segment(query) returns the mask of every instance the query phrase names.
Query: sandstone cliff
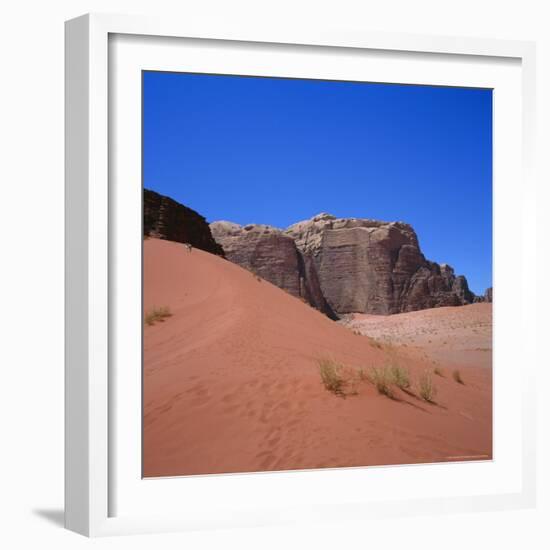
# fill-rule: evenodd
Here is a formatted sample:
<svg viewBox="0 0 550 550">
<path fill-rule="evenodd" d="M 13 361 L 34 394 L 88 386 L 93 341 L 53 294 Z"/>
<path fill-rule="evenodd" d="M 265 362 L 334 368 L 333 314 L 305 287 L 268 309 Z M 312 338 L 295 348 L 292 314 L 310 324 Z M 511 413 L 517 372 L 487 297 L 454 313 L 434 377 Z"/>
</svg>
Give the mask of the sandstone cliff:
<svg viewBox="0 0 550 550">
<path fill-rule="evenodd" d="M 211 226 L 213 236 L 224 249 L 228 259 L 251 270 L 331 316 L 354 312 L 389 314 L 442 306 L 451 306 L 472 303 L 475 297 L 469 289 L 465 276 L 456 276 L 450 266 L 427 261 L 421 251 L 416 234 L 410 225 L 399 222 L 386 222 L 364 219 L 338 219 L 331 215 L 322 213 L 311 219 L 292 225 L 284 231 L 264 225 L 248 225 L 243 227 L 229 222 L 214 222 Z"/>
<path fill-rule="evenodd" d="M 184 243 L 188 243 L 197 248 L 217 255 L 224 256 L 223 249 L 213 238 L 209 226 L 204 217 L 188 207 L 182 205 L 170 198 L 144 188 L 143 199 L 143 229 L 144 235 Z"/>
</svg>

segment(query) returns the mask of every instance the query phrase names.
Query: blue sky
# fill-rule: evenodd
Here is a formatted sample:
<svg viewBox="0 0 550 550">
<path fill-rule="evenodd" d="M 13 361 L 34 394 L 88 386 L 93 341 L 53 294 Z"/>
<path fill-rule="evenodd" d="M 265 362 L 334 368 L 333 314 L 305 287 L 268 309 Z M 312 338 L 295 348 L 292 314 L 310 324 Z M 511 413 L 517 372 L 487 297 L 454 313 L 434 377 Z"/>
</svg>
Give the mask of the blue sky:
<svg viewBox="0 0 550 550">
<path fill-rule="evenodd" d="M 242 224 L 263 223 L 282 228 L 325 211 L 340 217 L 361 217 L 409 222 L 416 230 L 422 250 L 428 259 L 453 266 L 457 274 L 465 274 L 473 292 L 482 293 L 492 282 L 492 90 L 422 86 L 152 72 L 143 73 L 143 186 L 171 197 L 202 214 L 209 222 L 222 219 Z"/>
</svg>

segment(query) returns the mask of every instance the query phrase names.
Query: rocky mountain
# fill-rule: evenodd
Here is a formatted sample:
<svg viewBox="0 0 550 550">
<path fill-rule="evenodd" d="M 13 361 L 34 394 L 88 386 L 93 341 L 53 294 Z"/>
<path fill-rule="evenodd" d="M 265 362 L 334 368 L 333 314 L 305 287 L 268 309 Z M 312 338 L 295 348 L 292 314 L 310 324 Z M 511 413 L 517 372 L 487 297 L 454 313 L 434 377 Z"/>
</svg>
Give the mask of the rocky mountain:
<svg viewBox="0 0 550 550">
<path fill-rule="evenodd" d="M 410 225 L 400 222 L 385 222 L 366 219 L 340 218 L 324 213 L 281 230 L 263 225 L 240 225 L 228 222 L 215 222 L 210 226 L 215 240 L 222 246 L 228 259 L 257 273 L 274 284 L 301 298 L 333 318 L 346 313 L 359 312 L 378 314 L 390 314 L 442 306 L 451 306 L 472 303 L 475 299 L 464 276 L 456 276 L 450 266 L 428 261 L 421 252 L 416 234 Z"/>
<path fill-rule="evenodd" d="M 188 243 L 195 247 L 217 255 L 224 256 L 223 248 L 216 242 L 212 236 L 210 228 L 205 218 L 193 210 L 167 197 L 150 190 L 144 188 L 143 199 L 143 229 L 144 235 L 184 243 Z"/>
</svg>

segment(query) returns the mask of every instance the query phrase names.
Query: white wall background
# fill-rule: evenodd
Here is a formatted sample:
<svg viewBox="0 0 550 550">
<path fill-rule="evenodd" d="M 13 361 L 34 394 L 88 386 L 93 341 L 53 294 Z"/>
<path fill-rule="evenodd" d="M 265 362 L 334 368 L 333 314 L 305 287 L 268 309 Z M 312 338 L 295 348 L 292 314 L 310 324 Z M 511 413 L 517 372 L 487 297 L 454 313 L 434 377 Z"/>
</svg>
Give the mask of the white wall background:
<svg viewBox="0 0 550 550">
<path fill-rule="evenodd" d="M 333 0 L 327 3 L 320 0 L 57 0 L 15 0 L 3 4 L 0 19 L 0 151 L 1 228 L 0 311 L 0 545 L 5 548 L 83 548 L 92 545 L 101 548 L 278 548 L 436 548 L 455 549 L 500 548 L 548 548 L 550 537 L 545 527 L 550 516 L 549 435 L 550 406 L 545 398 L 550 380 L 548 355 L 539 353 L 539 501 L 537 510 L 511 512 L 342 523 L 324 525 L 106 539 L 90 541 L 61 529 L 63 498 L 63 180 L 63 21 L 89 11 L 122 13 L 165 14 L 202 21 L 223 20 L 238 26 L 244 21 L 268 20 L 273 25 L 362 29 L 536 40 L 538 45 L 539 224 L 541 251 L 547 248 L 548 229 L 544 223 L 548 202 L 549 169 L 550 19 L 545 0 L 463 0 L 456 2 L 441 0 Z M 533 283 L 538 277 L 541 312 L 549 308 L 549 300 L 544 291 L 549 266 L 546 254 L 540 254 L 538 267 L 532 273 Z M 542 348 L 548 330 L 540 313 L 538 330 Z"/>
</svg>

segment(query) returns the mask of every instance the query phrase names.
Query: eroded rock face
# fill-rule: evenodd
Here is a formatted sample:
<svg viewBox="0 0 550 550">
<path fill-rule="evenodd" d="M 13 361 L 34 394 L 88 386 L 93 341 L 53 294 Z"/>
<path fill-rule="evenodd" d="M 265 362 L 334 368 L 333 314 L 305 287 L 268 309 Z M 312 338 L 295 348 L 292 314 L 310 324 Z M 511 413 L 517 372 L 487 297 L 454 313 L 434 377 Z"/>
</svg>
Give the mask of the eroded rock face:
<svg viewBox="0 0 550 550">
<path fill-rule="evenodd" d="M 144 235 L 183 243 L 188 243 L 195 247 L 217 255 L 224 256 L 223 248 L 213 239 L 209 226 L 204 217 L 188 207 L 182 205 L 170 198 L 144 188 L 143 201 L 143 229 Z"/>
<path fill-rule="evenodd" d="M 458 305 L 472 302 L 474 297 L 468 288 L 466 279 L 462 276 L 456 277 L 450 266 L 437 264 L 426 260 L 420 249 L 416 234 L 410 225 L 400 222 L 384 222 L 366 219 L 338 219 L 328 214 L 321 214 L 309 220 L 295 224 L 284 232 L 294 237 L 300 250 L 314 259 L 323 295 L 331 307 L 339 314 L 358 312 L 378 314 L 390 314 L 448 305 Z"/>
<path fill-rule="evenodd" d="M 475 297 L 469 289 L 465 277 L 455 275 L 453 269 L 445 264 L 440 265 L 426 260 L 420 249 L 416 234 L 410 225 L 400 222 L 387 222 L 365 219 L 339 219 L 324 213 L 293 225 L 283 231 L 272 227 L 259 225 L 241 226 L 227 222 L 216 222 L 211 225 L 213 237 L 224 248 L 227 258 L 244 267 L 252 269 L 263 277 L 294 295 L 299 296 L 331 317 L 354 312 L 389 314 L 442 306 L 454 306 L 473 302 Z"/>
<path fill-rule="evenodd" d="M 295 296 L 301 296 L 300 287 L 300 264 L 298 251 L 292 238 L 283 234 L 280 230 L 266 225 L 253 224 L 242 226 L 229 222 L 222 221 L 212 223 L 210 226 L 213 237 L 223 248 L 227 259 L 257 274 Z"/>
</svg>

